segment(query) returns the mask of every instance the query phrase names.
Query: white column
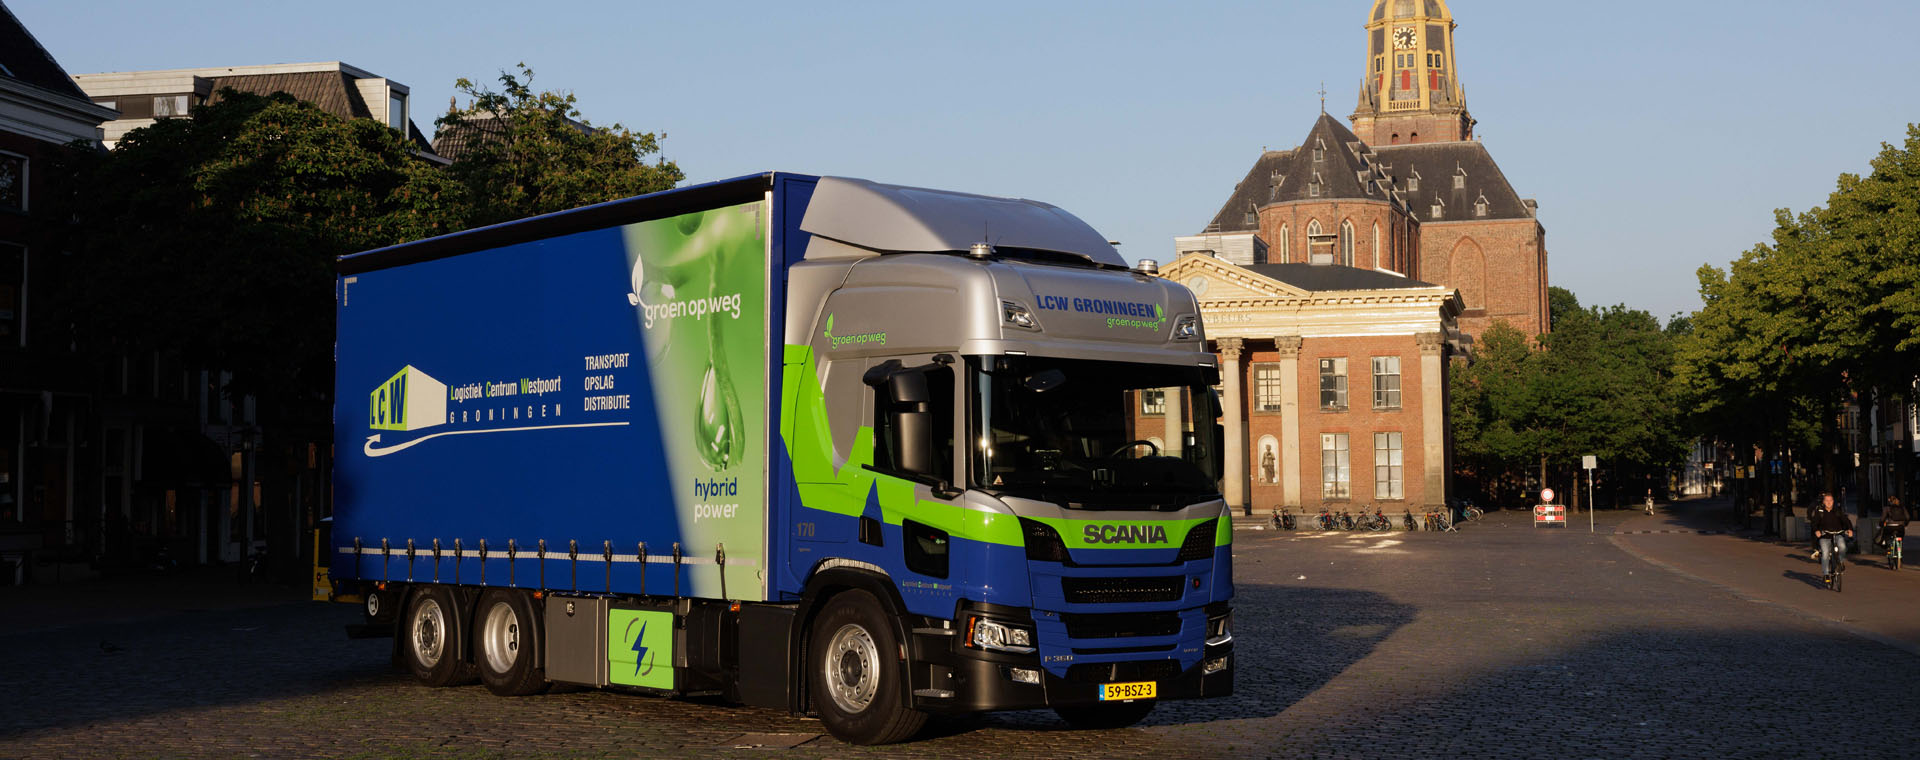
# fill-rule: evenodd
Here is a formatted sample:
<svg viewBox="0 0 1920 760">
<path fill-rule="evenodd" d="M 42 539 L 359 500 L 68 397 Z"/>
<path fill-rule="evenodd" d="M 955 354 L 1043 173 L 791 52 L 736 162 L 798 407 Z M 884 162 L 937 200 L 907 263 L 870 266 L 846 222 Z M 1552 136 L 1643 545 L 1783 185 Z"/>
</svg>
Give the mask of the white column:
<svg viewBox="0 0 1920 760">
<path fill-rule="evenodd" d="M 1164 435 L 1165 455 L 1177 457 L 1182 455 L 1185 429 L 1184 421 L 1185 401 L 1182 387 L 1176 386 L 1163 389 L 1165 394 L 1164 417 L 1165 431 Z"/>
<path fill-rule="evenodd" d="M 1420 353 L 1423 445 L 1424 501 L 1429 508 L 1443 507 L 1446 503 L 1446 487 L 1448 471 L 1446 436 L 1447 436 L 1444 361 L 1444 339 L 1440 332 L 1416 334 L 1415 339 Z"/>
<path fill-rule="evenodd" d="M 1230 510 L 1240 510 L 1246 503 L 1247 484 L 1246 469 L 1247 450 L 1241 384 L 1241 358 L 1244 341 L 1240 338 L 1221 338 L 1218 342 L 1223 382 L 1224 472 L 1223 495 Z"/>
<path fill-rule="evenodd" d="M 1281 438 L 1282 457 L 1281 482 L 1283 486 L 1283 498 L 1286 506 L 1303 508 L 1302 493 L 1299 388 L 1299 355 L 1303 340 L 1300 336 L 1280 336 L 1275 339 L 1280 361 L 1282 433 Z"/>
</svg>

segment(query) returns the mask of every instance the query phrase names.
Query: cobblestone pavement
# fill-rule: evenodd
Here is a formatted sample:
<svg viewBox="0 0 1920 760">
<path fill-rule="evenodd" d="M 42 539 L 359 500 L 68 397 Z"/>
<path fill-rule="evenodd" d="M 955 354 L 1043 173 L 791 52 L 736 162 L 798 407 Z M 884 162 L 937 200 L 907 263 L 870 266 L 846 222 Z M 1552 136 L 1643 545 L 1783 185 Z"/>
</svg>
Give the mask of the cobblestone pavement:
<svg viewBox="0 0 1920 760">
<path fill-rule="evenodd" d="M 1910 715 L 1920 656 L 1855 635 L 1816 616 L 1741 595 L 1637 559 L 1597 532 L 1530 529 L 1523 513 L 1497 513 L 1456 533 L 1342 534 L 1237 531 L 1237 695 L 1224 700 L 1164 703 L 1138 728 L 1093 732 L 1070 731 L 1049 713 L 1027 712 L 937 721 L 913 743 L 875 748 L 847 747 L 821 735 L 819 723 L 767 710 L 590 691 L 498 699 L 478 686 L 428 690 L 387 668 L 388 640 L 346 640 L 340 630 L 357 615 L 346 605 L 286 604 L 107 622 L 90 618 L 51 629 L 0 629 L 0 757 L 202 756 L 497 757 L 1158 757 L 1913 757 L 1920 746 Z M 1891 721 L 1873 720 L 1896 697 L 1908 712 Z M 12 596 L 0 595 L 0 617 L 21 611 Z M 736 749 L 737 744 L 797 744 L 792 749 Z"/>
</svg>

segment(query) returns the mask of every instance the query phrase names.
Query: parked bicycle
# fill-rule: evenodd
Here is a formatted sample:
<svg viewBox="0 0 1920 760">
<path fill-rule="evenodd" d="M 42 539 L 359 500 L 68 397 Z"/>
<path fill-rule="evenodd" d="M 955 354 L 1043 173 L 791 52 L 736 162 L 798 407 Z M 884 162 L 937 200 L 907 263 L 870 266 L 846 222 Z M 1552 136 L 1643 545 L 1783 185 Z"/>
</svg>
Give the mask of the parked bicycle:
<svg viewBox="0 0 1920 760">
<path fill-rule="evenodd" d="M 1352 531 L 1356 529 L 1357 524 L 1352 514 L 1343 509 L 1339 514 L 1339 524 L 1341 529 L 1347 531 Z"/>
<path fill-rule="evenodd" d="M 1296 521 L 1289 507 L 1283 511 L 1278 508 L 1274 508 L 1271 520 L 1271 527 L 1276 530 L 1281 530 L 1292 531 L 1296 529 Z"/>
<path fill-rule="evenodd" d="M 1404 510 L 1403 517 L 1403 529 L 1407 531 L 1413 531 L 1418 529 L 1418 524 L 1410 510 Z"/>
<path fill-rule="evenodd" d="M 1382 532 L 1392 529 L 1392 522 L 1382 514 L 1377 507 L 1370 515 L 1364 516 L 1360 523 L 1361 527 L 1370 532 Z"/>
<path fill-rule="evenodd" d="M 1317 517 L 1317 523 L 1321 531 L 1331 531 L 1337 529 L 1337 518 L 1324 506 Z"/>
</svg>

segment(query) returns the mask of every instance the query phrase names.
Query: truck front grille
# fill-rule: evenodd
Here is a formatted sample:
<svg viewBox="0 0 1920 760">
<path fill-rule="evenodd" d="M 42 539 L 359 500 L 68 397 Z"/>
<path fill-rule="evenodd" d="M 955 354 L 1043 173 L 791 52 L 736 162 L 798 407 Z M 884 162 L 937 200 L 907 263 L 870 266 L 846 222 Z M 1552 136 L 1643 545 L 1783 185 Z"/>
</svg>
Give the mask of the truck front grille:
<svg viewBox="0 0 1920 760">
<path fill-rule="evenodd" d="M 1070 666 L 1065 677 L 1067 681 L 1075 683 L 1102 683 L 1153 680 L 1157 681 L 1174 679 L 1181 673 L 1177 660 L 1164 659 L 1158 660 L 1106 663 L 1083 663 Z"/>
<path fill-rule="evenodd" d="M 1182 596 L 1181 585 L 1184 578 L 1179 576 L 1120 578 L 1074 577 L 1062 577 L 1062 587 L 1067 602 L 1078 604 L 1098 604 L 1163 602 L 1179 600 Z"/>
<path fill-rule="evenodd" d="M 1153 613 L 1087 614 L 1063 614 L 1062 619 L 1071 638 L 1083 639 L 1167 636 L 1179 634 L 1181 627 L 1181 621 L 1177 612 Z"/>
</svg>

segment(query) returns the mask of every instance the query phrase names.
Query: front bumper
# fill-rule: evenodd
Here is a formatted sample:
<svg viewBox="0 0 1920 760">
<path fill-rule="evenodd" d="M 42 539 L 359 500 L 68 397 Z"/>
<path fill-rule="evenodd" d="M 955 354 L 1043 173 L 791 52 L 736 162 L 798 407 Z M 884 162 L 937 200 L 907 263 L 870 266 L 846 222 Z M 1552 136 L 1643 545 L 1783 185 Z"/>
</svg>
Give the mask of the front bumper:
<svg viewBox="0 0 1920 760">
<path fill-rule="evenodd" d="M 1098 704 L 1101 684 L 1155 681 L 1158 701 L 1231 696 L 1235 663 L 1232 642 L 1205 648 L 1204 654 L 1193 666 L 1182 669 L 1176 659 L 1157 653 L 1141 653 L 1143 659 L 1070 665 L 1060 677 L 1043 666 L 1040 655 L 991 652 L 965 647 L 957 635 L 915 635 L 916 663 L 912 680 L 914 709 L 937 713 L 970 713 Z M 1017 668 L 1038 674 L 1038 684 L 1015 681 L 1012 671 Z M 1209 674 L 1209 663 L 1219 665 L 1224 658 L 1224 666 Z M 935 630 L 922 628 L 916 634 Z"/>
</svg>

